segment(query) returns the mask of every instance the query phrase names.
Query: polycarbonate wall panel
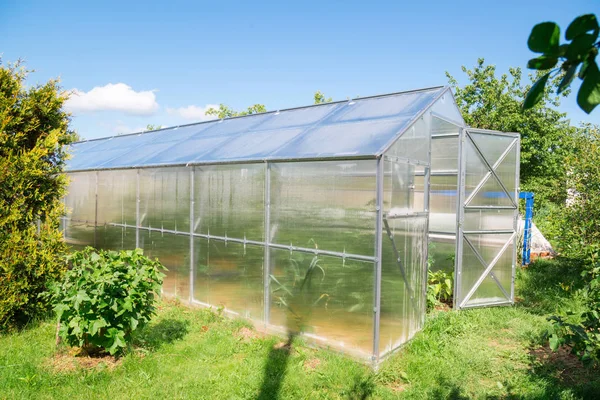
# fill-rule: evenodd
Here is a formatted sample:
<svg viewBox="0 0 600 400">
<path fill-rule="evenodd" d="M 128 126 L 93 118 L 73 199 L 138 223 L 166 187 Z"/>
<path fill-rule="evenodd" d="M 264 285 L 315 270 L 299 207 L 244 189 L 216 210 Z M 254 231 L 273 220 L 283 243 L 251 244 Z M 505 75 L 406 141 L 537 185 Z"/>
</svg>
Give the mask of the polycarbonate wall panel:
<svg viewBox="0 0 600 400">
<path fill-rule="evenodd" d="M 432 135 L 454 135 L 452 136 L 440 136 L 432 138 L 431 158 L 430 197 L 430 216 L 429 229 L 433 232 L 441 232 L 456 235 L 456 216 L 458 204 L 458 168 L 459 146 L 459 127 L 438 118 L 432 116 Z M 435 254 L 436 258 L 441 257 Z"/>
<path fill-rule="evenodd" d="M 467 231 L 490 230 L 512 230 L 514 222 L 514 209 L 470 209 L 466 208 L 464 214 L 464 220 L 463 229 Z"/>
<path fill-rule="evenodd" d="M 135 227 L 126 227 L 112 226 L 108 224 L 96 227 L 97 242 L 96 247 L 101 249 L 118 251 L 123 250 L 132 250 L 136 248 L 136 234 Z"/>
<path fill-rule="evenodd" d="M 140 170 L 140 226 L 184 232 L 189 232 L 190 206 L 190 168 L 168 168 L 146 169 Z"/>
<path fill-rule="evenodd" d="M 116 224 L 123 224 L 135 226 L 136 222 L 137 190 L 137 170 L 110 170 L 110 171 L 98 171 L 98 195 L 97 199 L 98 203 L 97 226 Z"/>
<path fill-rule="evenodd" d="M 78 249 L 95 245 L 96 191 L 96 172 L 69 173 L 69 185 L 68 192 L 64 200 L 66 211 L 64 233 L 66 242 L 74 249 Z"/>
<path fill-rule="evenodd" d="M 194 238 L 194 245 L 195 261 L 194 299 L 213 306 L 223 307 L 244 317 L 259 321 L 263 321 L 264 305 L 264 295 L 263 262 L 264 248 L 260 246 L 245 245 L 238 243 L 210 240 L 203 238 Z"/>
<path fill-rule="evenodd" d="M 438 115 L 444 118 L 454 122 L 464 127 L 465 123 L 460 110 L 456 104 L 452 95 L 449 91 L 445 93 L 432 105 L 431 110 L 433 114 Z"/>
<path fill-rule="evenodd" d="M 458 179 L 456 175 L 435 175 L 433 172 L 430 181 L 430 220 L 429 229 L 434 232 L 442 232 L 455 234 L 456 230 L 456 215 L 458 203 L 457 183 Z"/>
<path fill-rule="evenodd" d="M 262 241 L 264 240 L 265 191 L 265 178 L 266 164 L 242 164 L 196 167 L 194 173 L 194 232 L 199 233 L 225 237 Z"/>
<path fill-rule="evenodd" d="M 275 163 L 271 165 L 271 177 L 270 238 L 273 243 L 369 256 L 374 256 L 374 234 L 376 218 L 375 206 L 376 194 L 376 160 L 359 160 L 357 161 L 337 161 L 290 163 Z"/>
<path fill-rule="evenodd" d="M 511 234 L 467 234 L 463 249 L 463 263 L 460 283 L 463 289 L 459 300 L 463 306 L 482 304 L 490 304 L 510 301 L 512 274 L 513 251 L 515 251 L 512 240 L 507 249 L 500 253 L 512 236 Z M 468 299 L 466 298 L 492 261 L 500 255 L 490 274 L 487 274 L 472 296 Z M 481 262 L 478 255 L 482 258 L 486 265 Z"/>
<path fill-rule="evenodd" d="M 404 132 L 386 152 L 386 156 L 391 157 L 398 157 L 421 161 L 429 164 L 430 133 L 428 124 L 425 117 L 420 117 L 413 125 Z"/>
<path fill-rule="evenodd" d="M 426 248 L 427 242 L 426 217 L 419 218 L 403 218 L 388 221 L 393 238 L 389 237 L 386 231 L 382 232 L 382 258 L 380 318 L 380 354 L 383 355 L 409 340 L 423 326 L 425 313 L 425 298 L 424 293 L 426 274 Z"/>
<path fill-rule="evenodd" d="M 386 159 L 384 162 L 384 181 L 387 189 L 384 193 L 384 199 L 383 201 L 386 213 L 394 216 L 403 215 L 424 211 L 423 186 L 416 184 L 417 180 L 423 175 L 423 170 L 417 166 L 401 162 L 397 162 Z"/>
<path fill-rule="evenodd" d="M 190 238 L 186 235 L 178 235 L 145 230 L 140 230 L 140 246 L 144 251 L 144 255 L 152 259 L 157 258 L 167 269 L 162 289 L 164 294 L 187 299 L 190 294 Z"/>
<path fill-rule="evenodd" d="M 359 353 L 366 358 L 372 356 L 373 344 L 373 320 L 374 266 L 373 262 L 357 261 L 335 257 L 323 256 L 280 249 L 272 249 L 270 255 L 270 289 L 271 293 L 270 316 L 270 323 L 284 328 L 289 332 L 297 332 L 301 330 L 305 333 L 336 347 Z"/>
</svg>

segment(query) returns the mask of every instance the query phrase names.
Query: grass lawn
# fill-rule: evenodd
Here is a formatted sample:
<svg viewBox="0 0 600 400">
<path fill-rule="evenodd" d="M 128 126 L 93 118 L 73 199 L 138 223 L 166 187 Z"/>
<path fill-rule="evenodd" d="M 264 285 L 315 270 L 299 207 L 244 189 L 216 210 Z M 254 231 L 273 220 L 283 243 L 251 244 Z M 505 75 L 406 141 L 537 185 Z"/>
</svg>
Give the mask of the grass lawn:
<svg viewBox="0 0 600 400">
<path fill-rule="evenodd" d="M 538 262 L 518 274 L 519 304 L 514 307 L 490 308 L 456 312 L 438 312 L 430 315 L 425 328 L 407 345 L 388 359 L 376 373 L 366 366 L 334 352 L 311 349 L 295 338 L 290 345 L 285 339 L 257 334 L 246 322 L 226 319 L 208 310 L 192 309 L 166 302 L 162 304 L 158 318 L 138 336 L 135 350 L 119 360 L 93 360 L 70 356 L 68 348 L 57 352 L 54 342 L 55 326 L 52 322 L 34 324 L 21 332 L 0 337 L 0 399 L 40 398 L 75 399 L 136 399 L 147 398 L 242 399 L 399 398 L 441 399 L 446 398 L 508 398 L 549 399 L 600 398 L 600 371 L 583 368 L 575 358 L 566 352 L 553 353 L 540 345 L 543 332 L 547 325 L 546 316 L 557 310 L 581 310 L 581 301 L 572 294 L 577 285 L 576 274 L 556 262 Z"/>
</svg>

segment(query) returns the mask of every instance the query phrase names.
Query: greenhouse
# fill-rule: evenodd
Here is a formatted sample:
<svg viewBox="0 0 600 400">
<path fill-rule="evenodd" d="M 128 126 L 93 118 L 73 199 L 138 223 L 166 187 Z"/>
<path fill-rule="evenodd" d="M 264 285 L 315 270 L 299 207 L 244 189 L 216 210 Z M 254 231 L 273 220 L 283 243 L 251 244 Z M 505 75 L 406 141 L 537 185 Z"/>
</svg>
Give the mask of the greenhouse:
<svg viewBox="0 0 600 400">
<path fill-rule="evenodd" d="M 146 255 L 158 258 L 168 269 L 163 289 L 164 295 L 175 296 L 198 305 L 221 307 L 228 313 L 252 320 L 256 326 L 272 332 L 301 333 L 310 341 L 377 363 L 422 329 L 426 311 L 428 252 L 432 268 L 455 270 L 455 308 L 513 303 L 513 282 L 516 259 L 516 229 L 519 155 L 519 134 L 467 129 L 448 87 L 437 87 L 232 118 L 74 143 L 67 170 L 71 183 L 65 201 L 66 213 L 62 225 L 66 241 L 75 249 L 88 245 L 113 250 L 143 248 Z"/>
</svg>

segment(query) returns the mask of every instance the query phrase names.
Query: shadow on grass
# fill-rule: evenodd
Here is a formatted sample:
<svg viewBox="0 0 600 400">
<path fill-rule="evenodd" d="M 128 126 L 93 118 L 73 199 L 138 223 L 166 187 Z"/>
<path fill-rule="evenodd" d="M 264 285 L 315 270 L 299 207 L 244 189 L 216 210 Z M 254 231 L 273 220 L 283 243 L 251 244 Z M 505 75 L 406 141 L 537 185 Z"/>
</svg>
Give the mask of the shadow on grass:
<svg viewBox="0 0 600 400">
<path fill-rule="evenodd" d="M 518 283 L 516 288 L 518 305 L 525 307 L 533 314 L 544 315 L 555 313 L 558 307 L 566 301 L 572 298 L 574 293 L 583 286 L 583 281 L 581 277 L 581 267 L 577 260 L 563 258 L 547 260 L 540 259 L 532 263 L 526 268 L 519 270 Z"/>
<path fill-rule="evenodd" d="M 533 348 L 529 354 L 531 365 L 529 372 L 532 378 L 540 382 L 546 382 L 544 392 L 537 397 L 541 399 L 552 398 L 562 398 L 568 394 L 577 398 L 589 399 L 600 398 L 600 370 L 596 367 L 586 366 L 573 354 L 566 348 L 562 348 L 555 352 L 551 351 L 547 346 Z"/>
<path fill-rule="evenodd" d="M 264 371 L 263 380 L 257 399 L 260 400 L 269 400 L 278 399 L 282 383 L 285 376 L 288 364 L 289 358 L 291 354 L 293 341 L 297 334 L 290 331 L 286 342 L 282 342 L 275 345 L 270 349 Z"/>
<path fill-rule="evenodd" d="M 375 383 L 373 374 L 365 375 L 357 375 L 354 379 L 353 384 L 348 393 L 346 397 L 352 400 L 365 400 L 371 397 L 375 389 Z"/>
<path fill-rule="evenodd" d="M 164 319 L 159 322 L 145 327 L 137 334 L 134 340 L 134 345 L 153 351 L 159 349 L 162 345 L 174 342 L 174 341 L 183 339 L 189 331 L 190 322 L 186 320 L 172 319 Z"/>
</svg>

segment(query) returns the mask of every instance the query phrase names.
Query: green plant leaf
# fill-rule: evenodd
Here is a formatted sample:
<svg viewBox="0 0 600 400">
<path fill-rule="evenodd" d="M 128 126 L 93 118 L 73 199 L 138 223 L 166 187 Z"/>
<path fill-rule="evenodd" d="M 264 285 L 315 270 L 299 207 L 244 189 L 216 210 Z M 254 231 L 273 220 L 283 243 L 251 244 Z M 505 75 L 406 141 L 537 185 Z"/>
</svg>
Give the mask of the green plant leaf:
<svg viewBox="0 0 600 400">
<path fill-rule="evenodd" d="M 600 72 L 596 63 L 592 61 L 589 66 L 584 79 L 578 93 L 577 100 L 578 105 L 588 114 L 600 103 Z"/>
<path fill-rule="evenodd" d="M 560 345 L 560 341 L 557 335 L 555 334 L 553 334 L 549 339 L 549 345 L 552 351 L 557 351 Z"/>
<path fill-rule="evenodd" d="M 578 64 L 569 67 L 558 86 L 557 93 L 557 94 L 561 94 L 565 89 L 569 87 L 573 80 L 578 67 Z"/>
<path fill-rule="evenodd" d="M 527 94 L 523 104 L 523 109 L 530 109 L 543 98 L 544 89 L 550 75 L 550 73 L 547 73 L 538 80 L 531 88 Z"/>
<path fill-rule="evenodd" d="M 555 66 L 558 61 L 558 58 L 553 56 L 542 56 L 535 58 L 528 61 L 527 67 L 531 69 L 542 70 L 550 69 Z"/>
<path fill-rule="evenodd" d="M 560 33 L 560 29 L 556 23 L 552 22 L 544 22 L 534 26 L 530 34 L 528 41 L 528 46 L 531 51 L 538 53 L 551 53 L 558 52 Z"/>
<path fill-rule="evenodd" d="M 584 34 L 590 31 L 594 32 L 594 37 L 598 37 L 599 27 L 598 22 L 596 16 L 593 14 L 585 14 L 587 15 L 582 15 L 574 19 L 568 27 L 565 33 L 565 38 L 568 40 L 572 40 L 579 35 Z"/>
<path fill-rule="evenodd" d="M 595 41 L 595 37 L 589 34 L 584 34 L 574 38 L 572 42 L 569 44 L 567 49 L 565 53 L 566 58 L 571 61 L 581 61 L 585 59 L 590 51 L 593 47 Z"/>
</svg>

